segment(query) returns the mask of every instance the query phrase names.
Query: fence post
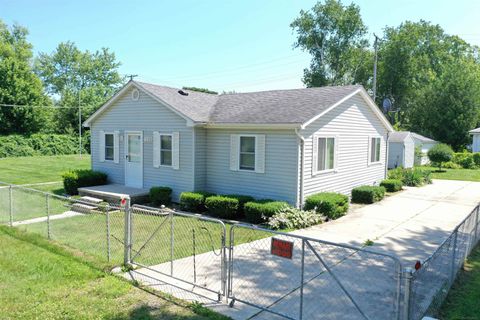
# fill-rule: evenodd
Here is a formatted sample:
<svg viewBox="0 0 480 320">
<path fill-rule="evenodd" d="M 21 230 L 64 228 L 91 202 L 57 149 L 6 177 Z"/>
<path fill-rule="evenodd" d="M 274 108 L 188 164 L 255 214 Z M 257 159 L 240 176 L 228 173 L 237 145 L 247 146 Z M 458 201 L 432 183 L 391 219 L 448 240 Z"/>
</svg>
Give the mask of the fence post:
<svg viewBox="0 0 480 320">
<path fill-rule="evenodd" d="M 478 235 L 477 236 L 478 232 L 479 215 L 480 209 L 480 205 L 477 205 L 476 210 L 475 221 L 474 234 L 474 238 L 472 246 L 472 248 L 475 247 L 477 241 Z"/>
<path fill-rule="evenodd" d="M 404 292 L 403 311 L 403 315 L 402 319 L 407 320 L 409 319 L 410 311 L 411 288 L 411 287 L 413 276 L 413 270 L 410 268 L 406 268 L 404 272 L 405 277 Z"/>
<path fill-rule="evenodd" d="M 458 233 L 458 227 L 454 232 L 453 244 L 452 257 L 451 265 L 450 284 L 453 284 L 454 280 L 455 280 L 456 256 L 457 241 Z"/>
<path fill-rule="evenodd" d="M 174 265 L 173 267 L 174 253 L 174 218 L 173 211 L 170 211 L 170 273 L 172 277 L 173 275 L 173 271 Z"/>
<path fill-rule="evenodd" d="M 304 275 L 305 255 L 305 239 L 302 239 L 302 251 L 301 270 L 301 275 L 300 294 L 300 304 L 299 319 L 302 320 L 303 318 L 303 301 L 304 281 Z"/>
<path fill-rule="evenodd" d="M 49 199 L 49 195 L 48 192 L 45 196 L 46 204 L 47 224 L 47 237 L 50 241 L 51 238 L 50 219 L 50 206 Z"/>
<path fill-rule="evenodd" d="M 11 228 L 13 225 L 13 196 L 12 185 L 9 185 L 9 224 Z"/>
<path fill-rule="evenodd" d="M 124 244 L 124 263 L 125 265 L 129 265 L 131 261 L 131 225 L 132 221 L 131 220 L 131 216 L 130 199 L 127 198 L 125 202 L 124 210 L 125 218 L 125 226 L 124 231 L 125 229 Z"/>
<path fill-rule="evenodd" d="M 105 207 L 106 220 L 106 224 L 107 250 L 107 261 L 110 262 L 111 258 L 111 254 L 110 235 L 110 224 L 109 209 L 109 205 L 108 203 Z"/>
</svg>

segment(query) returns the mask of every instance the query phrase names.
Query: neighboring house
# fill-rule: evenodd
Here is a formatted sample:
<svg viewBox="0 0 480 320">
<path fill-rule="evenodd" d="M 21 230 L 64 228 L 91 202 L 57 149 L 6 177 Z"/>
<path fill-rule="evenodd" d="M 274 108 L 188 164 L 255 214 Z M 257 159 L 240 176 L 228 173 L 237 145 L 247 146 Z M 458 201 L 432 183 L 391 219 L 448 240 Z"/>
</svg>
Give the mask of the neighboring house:
<svg viewBox="0 0 480 320">
<path fill-rule="evenodd" d="M 439 142 L 413 132 L 401 131 L 392 133 L 389 137 L 389 145 L 388 168 L 394 168 L 399 167 L 410 168 L 417 164 L 423 165 L 428 163 L 429 161 L 427 154 L 428 150 Z M 415 151 L 417 148 L 421 153 L 421 155 L 417 156 Z"/>
<path fill-rule="evenodd" d="M 422 152 L 420 156 L 415 158 L 415 164 L 417 164 L 424 165 L 430 163 L 429 159 L 427 155 L 428 151 L 435 145 L 439 143 L 438 142 L 432 139 L 413 132 L 412 131 L 412 136 L 415 142 L 415 148 L 420 148 L 418 149 Z"/>
<path fill-rule="evenodd" d="M 167 186 L 173 188 L 173 199 L 177 202 L 182 191 L 201 190 L 224 194 L 243 194 L 261 198 L 280 199 L 299 206 L 307 195 L 322 191 L 333 191 L 348 194 L 354 186 L 376 184 L 386 176 L 387 137 L 393 128 L 362 86 L 344 86 L 214 95 L 138 82 L 130 81 L 83 124 L 91 129 L 92 169 L 107 172 L 110 182 L 136 187 Z"/>
<path fill-rule="evenodd" d="M 469 132 L 472 136 L 473 137 L 472 148 L 472 152 L 480 152 L 480 128 L 477 128 L 470 131 Z"/>
</svg>

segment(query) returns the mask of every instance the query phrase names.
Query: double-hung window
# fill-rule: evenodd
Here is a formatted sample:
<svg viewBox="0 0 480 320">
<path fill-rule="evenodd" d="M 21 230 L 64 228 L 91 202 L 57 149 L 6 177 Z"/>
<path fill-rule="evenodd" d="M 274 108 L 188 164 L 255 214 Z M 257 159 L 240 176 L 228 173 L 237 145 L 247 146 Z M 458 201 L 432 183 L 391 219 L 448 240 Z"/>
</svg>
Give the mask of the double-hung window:
<svg viewBox="0 0 480 320">
<path fill-rule="evenodd" d="M 114 134 L 110 133 L 106 133 L 105 136 L 105 160 L 108 160 L 113 161 L 114 159 Z"/>
<path fill-rule="evenodd" d="M 379 137 L 371 137 L 370 140 L 370 152 L 369 159 L 370 163 L 373 163 L 380 162 L 381 146 L 381 138 Z"/>
<path fill-rule="evenodd" d="M 256 136 L 240 136 L 240 140 L 239 161 L 239 169 L 242 170 L 255 171 L 255 154 Z"/>
<path fill-rule="evenodd" d="M 163 166 L 172 166 L 172 135 L 162 135 L 164 134 L 160 135 L 160 164 Z"/>
<path fill-rule="evenodd" d="M 336 142 L 334 137 L 318 137 L 316 142 L 317 144 L 317 172 L 332 170 L 335 168 L 335 156 L 336 158 L 335 150 L 336 146 L 335 145 Z"/>
</svg>

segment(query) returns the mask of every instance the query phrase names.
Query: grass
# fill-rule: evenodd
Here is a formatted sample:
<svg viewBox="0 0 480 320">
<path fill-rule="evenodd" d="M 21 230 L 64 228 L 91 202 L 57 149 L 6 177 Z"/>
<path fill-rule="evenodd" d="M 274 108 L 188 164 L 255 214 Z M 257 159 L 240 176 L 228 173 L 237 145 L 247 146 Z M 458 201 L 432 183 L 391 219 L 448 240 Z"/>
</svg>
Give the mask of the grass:
<svg viewBox="0 0 480 320">
<path fill-rule="evenodd" d="M 441 169 L 445 172 L 437 172 L 438 168 L 432 167 L 424 167 L 432 170 L 432 179 L 456 180 L 469 181 L 480 182 L 480 169 Z"/>
<path fill-rule="evenodd" d="M 107 222 L 105 214 L 97 213 L 50 221 L 52 239 L 69 246 L 80 250 L 105 261 L 107 257 Z M 170 218 L 163 216 L 157 216 L 138 214 L 133 214 L 133 254 L 139 251 L 145 242 L 152 236 L 151 240 L 142 250 L 135 260 L 140 263 L 148 265 L 160 264 L 170 260 Z M 174 259 L 192 256 L 194 248 L 197 254 L 217 250 L 221 247 L 222 228 L 220 224 L 199 220 L 194 218 L 174 216 Z M 123 263 L 124 216 L 122 212 L 117 211 L 109 213 L 110 247 L 111 259 L 110 264 L 119 264 Z M 235 245 L 271 236 L 269 233 L 242 228 L 235 230 Z M 47 236 L 47 226 L 45 222 L 19 226 L 23 230 Z M 66 210 L 60 202 L 54 209 L 58 214 Z M 227 225 L 227 236 L 231 225 Z M 192 245 L 195 237 L 195 247 Z"/>
<path fill-rule="evenodd" d="M 59 181 L 61 180 L 61 175 L 63 172 L 73 168 L 76 169 L 90 169 L 90 155 L 82 155 L 81 160 L 78 155 L 64 155 L 62 156 L 46 156 L 26 157 L 4 158 L 0 158 L 0 181 L 15 184 L 26 184 Z"/>
<path fill-rule="evenodd" d="M 152 295 L 119 278 L 108 274 L 97 268 L 91 263 L 87 263 L 73 253 L 61 247 L 52 244 L 36 235 L 27 234 L 0 225 L 0 254 L 2 258 L 0 262 L 0 319 L 126 319 L 167 319 L 190 319 L 197 320 L 226 318 L 207 310 L 203 307 L 183 302 L 169 300 Z"/>
<path fill-rule="evenodd" d="M 440 311 L 440 319 L 479 319 L 480 311 L 480 245 L 477 245 L 467 260 L 463 269 L 459 274 Z"/>
</svg>

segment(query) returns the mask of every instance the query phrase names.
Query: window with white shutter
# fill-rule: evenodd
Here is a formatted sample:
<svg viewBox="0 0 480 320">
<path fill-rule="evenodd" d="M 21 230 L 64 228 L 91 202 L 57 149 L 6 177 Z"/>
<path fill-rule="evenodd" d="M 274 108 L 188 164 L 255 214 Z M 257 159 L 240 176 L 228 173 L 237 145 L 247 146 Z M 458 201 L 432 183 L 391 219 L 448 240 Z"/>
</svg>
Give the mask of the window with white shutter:
<svg viewBox="0 0 480 320">
<path fill-rule="evenodd" d="M 230 153 L 230 169 L 234 171 L 252 171 L 258 173 L 265 173 L 265 135 L 255 135 L 249 134 L 243 135 L 231 134 Z"/>
</svg>

